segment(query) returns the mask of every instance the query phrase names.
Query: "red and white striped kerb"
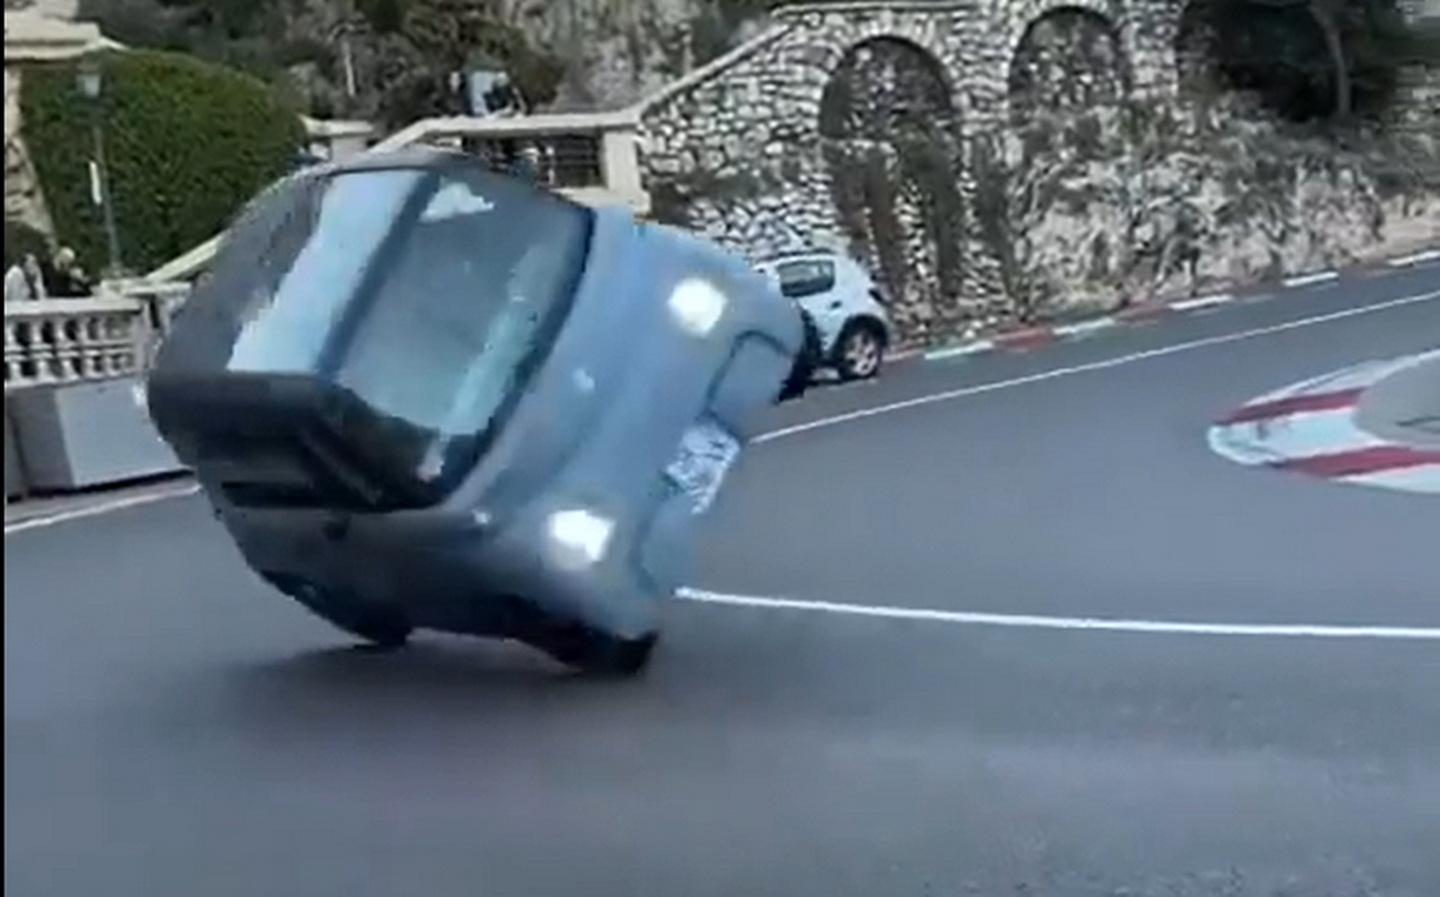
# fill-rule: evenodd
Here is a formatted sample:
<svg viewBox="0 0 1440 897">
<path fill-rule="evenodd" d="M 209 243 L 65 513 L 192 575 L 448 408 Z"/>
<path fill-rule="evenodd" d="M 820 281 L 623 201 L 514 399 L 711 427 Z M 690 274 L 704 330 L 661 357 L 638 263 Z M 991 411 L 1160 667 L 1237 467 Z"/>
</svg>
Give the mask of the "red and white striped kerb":
<svg viewBox="0 0 1440 897">
<path fill-rule="evenodd" d="M 1318 477 L 1408 491 L 1440 494 L 1440 451 L 1417 448 L 1386 441 L 1359 428 L 1355 422 L 1355 409 L 1364 390 L 1413 360 L 1408 358 L 1367 363 L 1256 398 L 1215 422 L 1207 437 L 1212 450 L 1241 464 L 1298 472 Z"/>
</svg>

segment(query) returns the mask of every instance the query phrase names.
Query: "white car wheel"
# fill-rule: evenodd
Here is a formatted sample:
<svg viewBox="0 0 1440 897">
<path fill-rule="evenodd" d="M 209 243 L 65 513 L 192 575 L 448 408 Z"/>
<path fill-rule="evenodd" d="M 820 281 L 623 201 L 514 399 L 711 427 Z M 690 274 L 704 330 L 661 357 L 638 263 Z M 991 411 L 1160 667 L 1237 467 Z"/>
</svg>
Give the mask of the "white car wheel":
<svg viewBox="0 0 1440 897">
<path fill-rule="evenodd" d="M 865 324 L 853 324 L 846 327 L 837 346 L 835 366 L 841 378 L 846 380 L 863 379 L 874 376 L 880 368 L 884 350 L 884 339 L 876 327 Z"/>
</svg>

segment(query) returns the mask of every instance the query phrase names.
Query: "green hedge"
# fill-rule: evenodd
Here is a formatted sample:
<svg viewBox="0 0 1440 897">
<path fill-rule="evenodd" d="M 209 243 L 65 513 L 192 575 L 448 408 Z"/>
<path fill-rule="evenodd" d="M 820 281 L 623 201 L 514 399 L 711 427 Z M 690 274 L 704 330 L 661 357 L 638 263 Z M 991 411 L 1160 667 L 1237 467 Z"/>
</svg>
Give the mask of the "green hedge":
<svg viewBox="0 0 1440 897">
<path fill-rule="evenodd" d="M 127 269 L 143 274 L 222 231 L 236 211 L 258 190 L 290 169 L 306 136 L 299 118 L 270 87 L 253 77 L 180 54 L 150 51 L 130 51 L 105 54 L 102 117 L 122 261 Z M 74 247 L 87 271 L 104 269 L 108 255 L 101 213 L 91 202 L 88 163 L 92 157 L 94 109 L 78 92 L 74 63 L 28 66 L 22 78 L 23 132 L 61 243 Z"/>
<path fill-rule="evenodd" d="M 6 221 L 4 225 L 4 265 L 7 271 L 11 265 L 21 262 L 26 254 L 33 254 L 42 259 L 49 255 L 52 249 L 45 235 L 17 221 Z"/>
</svg>

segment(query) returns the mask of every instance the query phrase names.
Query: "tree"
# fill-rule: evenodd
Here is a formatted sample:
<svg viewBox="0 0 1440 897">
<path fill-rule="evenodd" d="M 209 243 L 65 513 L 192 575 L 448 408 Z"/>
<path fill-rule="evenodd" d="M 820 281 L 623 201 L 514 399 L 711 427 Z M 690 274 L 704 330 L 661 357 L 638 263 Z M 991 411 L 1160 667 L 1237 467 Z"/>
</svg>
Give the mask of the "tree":
<svg viewBox="0 0 1440 897">
<path fill-rule="evenodd" d="M 1293 120 L 1324 118 L 1340 121 L 1383 109 L 1405 65 L 1434 64 L 1440 59 L 1440 25 L 1408 22 L 1394 0 L 1217 0 L 1208 10 L 1209 25 L 1219 37 L 1214 59 L 1231 87 L 1259 91 L 1272 109 Z"/>
<path fill-rule="evenodd" d="M 448 87 L 450 76 L 471 67 L 501 68 L 507 71 L 530 107 L 552 100 L 564 70 L 562 62 L 532 44 L 522 30 L 499 19 L 500 10 L 487 0 L 413 0 L 407 5 L 399 32 L 415 52 L 408 60 L 411 64 L 396 83 L 385 109 L 389 123 L 398 124 L 428 115 L 460 113 L 459 98 Z"/>
</svg>

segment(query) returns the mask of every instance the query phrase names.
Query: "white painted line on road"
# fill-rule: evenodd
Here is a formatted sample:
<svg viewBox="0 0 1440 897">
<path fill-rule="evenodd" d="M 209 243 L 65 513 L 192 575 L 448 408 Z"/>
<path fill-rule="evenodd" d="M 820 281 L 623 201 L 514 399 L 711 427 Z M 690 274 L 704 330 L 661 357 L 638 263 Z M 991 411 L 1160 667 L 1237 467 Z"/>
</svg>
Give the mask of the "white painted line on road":
<svg viewBox="0 0 1440 897">
<path fill-rule="evenodd" d="M 806 432 L 878 415 L 1092 371 L 1108 369 L 1139 361 L 1306 327 L 1440 298 L 1440 291 L 1432 291 L 1320 316 L 1305 318 L 1282 324 L 1187 342 L 1082 365 L 1055 369 L 1028 376 L 942 392 L 816 420 L 762 434 L 753 440 L 753 444 L 759 444 Z M 192 484 L 176 490 L 112 500 L 53 514 L 29 518 L 5 525 L 5 535 L 41 528 L 139 506 L 197 494 L 199 486 Z M 989 340 L 956 349 L 942 350 L 927 357 L 948 357 L 993 348 Z"/>
<path fill-rule="evenodd" d="M 1000 614 L 853 604 L 727 594 L 695 589 L 682 589 L 676 596 L 692 602 L 776 610 L 792 610 L 854 616 L 1007 628 L 1187 635 L 1294 637 L 1303 638 L 1359 638 L 1401 640 L 1440 640 L 1440 627 L 1356 626 L 1309 624 L 1244 624 L 1180 622 L 1103 618 Z"/>
<path fill-rule="evenodd" d="M 894 412 L 1099 370 L 1105 370 L 1137 362 L 1299 329 L 1440 299 L 1440 291 L 1431 291 L 1374 304 L 1264 327 L 1190 341 L 1156 349 L 1133 353 L 1101 361 L 1055 369 L 1021 377 L 945 391 L 819 419 L 769 432 L 758 437 L 752 442 L 759 444 L 841 424 Z"/>
<path fill-rule="evenodd" d="M 1297 288 L 1332 281 L 1339 279 L 1339 273 L 1334 271 L 1324 271 L 1287 278 L 1282 283 L 1285 288 Z"/>
<path fill-rule="evenodd" d="M 1407 256 L 1390 260 L 1388 264 L 1393 267 L 1405 267 L 1437 261 L 1440 261 L 1440 250 L 1428 250 Z"/>
<path fill-rule="evenodd" d="M 1425 465 L 1336 478 L 1337 482 L 1390 489 L 1419 494 L 1440 495 L 1440 464 Z"/>
<path fill-rule="evenodd" d="M 115 499 L 45 515 L 28 518 L 5 524 L 4 531 L 5 536 L 30 530 L 44 528 L 75 520 L 98 516 L 117 511 L 197 494 L 200 490 L 198 484 L 188 484 L 181 487 L 137 496 Z"/>
<path fill-rule="evenodd" d="M 1178 301 L 1170 304 L 1167 308 L 1176 312 L 1184 312 L 1227 304 L 1235 300 L 1235 295 L 1226 293 Z"/>
<path fill-rule="evenodd" d="M 1053 333 L 1060 338 L 1065 338 L 1082 336 L 1115 326 L 1119 322 L 1114 316 L 1108 316 L 1073 324 L 1056 327 Z"/>
<path fill-rule="evenodd" d="M 960 346 L 928 352 L 924 356 L 926 360 L 938 360 L 992 351 L 995 347 L 995 341 L 987 339 L 964 344 Z"/>
</svg>

